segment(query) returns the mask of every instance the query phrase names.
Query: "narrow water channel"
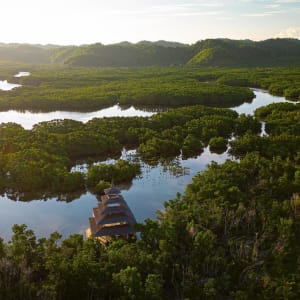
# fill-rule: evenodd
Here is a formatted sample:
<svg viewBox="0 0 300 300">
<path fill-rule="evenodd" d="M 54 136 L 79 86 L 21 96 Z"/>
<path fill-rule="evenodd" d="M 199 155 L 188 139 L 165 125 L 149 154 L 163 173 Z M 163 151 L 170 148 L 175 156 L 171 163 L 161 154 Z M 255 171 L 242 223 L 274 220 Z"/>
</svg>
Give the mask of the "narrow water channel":
<svg viewBox="0 0 300 300">
<path fill-rule="evenodd" d="M 0 122 L 4 123 L 13 122 L 22 125 L 26 129 L 31 129 L 36 124 L 45 121 L 50 121 L 56 119 L 70 119 L 80 121 L 85 123 L 94 118 L 111 117 L 121 116 L 124 117 L 138 116 L 145 117 L 153 115 L 156 111 L 147 111 L 136 108 L 132 106 L 129 108 L 123 109 L 118 104 L 110 107 L 92 112 L 72 112 L 66 111 L 42 112 L 20 111 L 12 110 L 0 112 Z M 291 102 L 282 97 L 270 95 L 267 91 L 257 89 L 253 89 L 256 96 L 251 103 L 245 103 L 232 109 L 236 111 L 240 114 L 248 114 L 253 115 L 254 112 L 258 107 L 265 106 L 272 103 L 285 102 Z"/>
</svg>

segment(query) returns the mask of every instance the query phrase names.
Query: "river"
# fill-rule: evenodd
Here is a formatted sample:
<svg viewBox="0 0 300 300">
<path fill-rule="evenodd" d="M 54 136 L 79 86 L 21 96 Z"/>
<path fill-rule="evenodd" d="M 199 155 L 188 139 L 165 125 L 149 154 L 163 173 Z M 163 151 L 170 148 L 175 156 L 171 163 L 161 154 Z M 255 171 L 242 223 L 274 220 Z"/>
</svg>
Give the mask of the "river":
<svg viewBox="0 0 300 300">
<path fill-rule="evenodd" d="M 35 232 L 38 237 L 47 236 L 54 231 L 58 231 L 65 237 L 71 234 L 78 233 L 83 233 L 88 226 L 88 219 L 92 213 L 92 208 L 97 205 L 97 199 L 91 193 L 87 192 L 71 202 L 58 201 L 57 197 L 44 200 L 35 200 L 28 202 L 16 201 L 10 200 L 6 195 L 0 196 L 0 236 L 6 239 L 10 238 L 12 225 L 16 223 L 20 224 L 24 223 Z M 227 152 L 222 154 L 215 154 L 210 152 L 208 148 L 205 148 L 203 153 L 197 157 L 184 160 L 180 157 L 177 158 L 173 167 L 167 167 L 160 165 L 152 167 L 142 162 L 142 175 L 133 180 L 131 186 L 121 186 L 122 190 L 122 194 L 133 212 L 138 222 L 142 222 L 147 218 L 154 218 L 156 210 L 163 209 L 164 201 L 174 198 L 177 192 L 183 193 L 187 185 L 197 173 L 206 169 L 207 165 L 213 161 L 218 163 L 222 163 L 227 159 L 231 159 Z M 0 120 L 3 122 L 14 122 L 20 124 L 26 128 L 30 128 L 36 123 L 43 121 L 60 118 L 67 118 L 85 122 L 95 117 L 111 116 L 115 115 L 130 116 L 137 115 L 148 116 L 154 113 L 137 110 L 132 107 L 123 111 L 119 106 L 114 106 L 110 108 L 91 113 L 58 112 L 52 113 L 40 113 L 9 111 L 0 113 Z M 254 110 L 259 107 L 267 105 L 271 103 L 288 101 L 281 97 L 273 96 L 262 90 L 254 90 L 256 97 L 252 103 L 246 103 L 238 107 L 231 108 L 240 113 L 253 114 Z M 136 161 L 140 159 L 134 150 L 130 151 L 124 150 L 122 154 L 121 158 Z M 77 166 L 79 169 L 85 166 Z"/>
<path fill-rule="evenodd" d="M 80 121 L 85 123 L 94 118 L 111 117 L 121 116 L 124 117 L 138 116 L 145 117 L 153 115 L 156 111 L 145 111 L 132 106 L 128 108 L 124 109 L 118 105 L 115 105 L 110 107 L 92 112 L 76 112 L 64 111 L 42 112 L 33 112 L 28 110 L 22 111 L 12 110 L 0 112 L 0 122 L 4 123 L 13 122 L 21 125 L 26 129 L 31 129 L 34 125 L 43 121 L 50 121 L 56 119 L 70 119 Z M 283 97 L 270 95 L 267 91 L 258 89 L 253 89 L 255 96 L 256 96 L 251 103 L 245 103 L 239 106 L 231 108 L 241 114 L 248 114 L 253 115 L 254 112 L 258 107 L 265 106 L 272 103 L 285 102 L 290 102 Z M 1 88 L 1 83 L 6 82 L 4 88 L 4 89 L 8 91 L 19 85 L 7 83 L 6 81 L 0 81 L 0 90 Z"/>
</svg>

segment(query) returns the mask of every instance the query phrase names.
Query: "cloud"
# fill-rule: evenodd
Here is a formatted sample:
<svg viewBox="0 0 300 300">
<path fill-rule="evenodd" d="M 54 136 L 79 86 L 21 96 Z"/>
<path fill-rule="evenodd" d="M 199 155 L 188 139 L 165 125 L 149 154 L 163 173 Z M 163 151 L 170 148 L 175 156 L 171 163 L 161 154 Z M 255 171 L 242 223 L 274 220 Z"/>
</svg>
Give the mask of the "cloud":
<svg viewBox="0 0 300 300">
<path fill-rule="evenodd" d="M 281 7 L 280 6 L 280 4 L 270 4 L 265 6 L 268 8 L 272 8 L 273 9 Z"/>
<path fill-rule="evenodd" d="M 169 15 L 165 15 L 168 16 L 178 17 L 193 16 L 208 16 L 219 15 L 223 13 L 223 11 L 205 11 L 201 12 L 187 12 L 177 13 Z"/>
<path fill-rule="evenodd" d="M 224 12 L 219 10 L 224 4 L 219 2 L 203 3 L 197 2 L 199 3 L 188 3 L 172 5 L 170 4 L 155 5 L 151 6 L 146 9 L 131 9 L 109 10 L 103 11 L 102 13 L 109 16 L 109 15 L 113 16 L 115 15 L 120 16 L 124 16 L 139 15 L 145 17 L 177 17 L 200 16 L 209 16 L 220 15 Z"/>
<path fill-rule="evenodd" d="M 216 19 L 226 21 L 233 20 L 234 18 L 235 17 L 226 16 L 223 16 L 219 17 Z"/>
<path fill-rule="evenodd" d="M 275 3 L 284 4 L 289 4 L 292 3 L 290 4 L 296 3 L 300 3 L 300 0 L 276 0 Z"/>
<path fill-rule="evenodd" d="M 243 14 L 240 16 L 247 17 L 261 17 L 270 16 L 270 14 L 266 13 L 246 13 L 248 14 Z"/>
<path fill-rule="evenodd" d="M 249 13 L 243 14 L 240 16 L 247 17 L 264 17 L 271 16 L 279 14 L 282 14 L 286 12 L 287 11 L 281 10 L 276 10 L 272 11 L 268 11 L 259 13 Z"/>
<path fill-rule="evenodd" d="M 197 3 L 186 3 L 182 4 L 172 5 L 172 7 L 194 7 L 192 8 L 201 7 L 224 7 L 225 5 L 225 3 L 217 2 L 213 2 L 209 3 L 205 2 L 199 2 Z"/>
<path fill-rule="evenodd" d="M 295 38 L 300 39 L 300 27 L 290 27 L 280 32 L 279 33 L 277 36 L 283 38 Z"/>
</svg>

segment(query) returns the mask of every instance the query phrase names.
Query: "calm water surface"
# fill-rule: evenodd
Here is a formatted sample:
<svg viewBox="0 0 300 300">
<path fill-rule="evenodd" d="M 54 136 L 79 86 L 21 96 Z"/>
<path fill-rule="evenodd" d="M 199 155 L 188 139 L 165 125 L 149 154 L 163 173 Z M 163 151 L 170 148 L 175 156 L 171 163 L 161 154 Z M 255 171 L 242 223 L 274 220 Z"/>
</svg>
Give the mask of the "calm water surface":
<svg viewBox="0 0 300 300">
<path fill-rule="evenodd" d="M 213 161 L 222 163 L 227 159 L 231 159 L 226 152 L 220 155 L 211 153 L 207 147 L 202 154 L 195 158 L 184 160 L 179 156 L 176 161 L 177 168 L 170 168 L 160 165 L 156 167 L 152 167 L 142 162 L 142 175 L 138 178 L 134 179 L 130 186 L 122 186 L 122 194 L 136 217 L 137 221 L 142 222 L 147 218 L 153 218 L 156 211 L 163 208 L 163 202 L 174 198 L 177 192 L 183 193 L 187 185 L 197 173 L 206 169 L 207 165 Z M 71 234 L 84 232 L 88 225 L 88 219 L 92 213 L 92 208 L 97 205 L 97 200 L 94 195 L 87 193 L 70 203 L 59 201 L 55 198 L 49 199 L 48 201 L 36 200 L 29 202 L 13 201 L 8 199 L 5 195 L 0 197 L 0 236 L 9 239 L 12 225 L 16 223 L 20 224 L 25 223 L 39 236 L 47 236 L 52 232 L 56 230 L 60 232 L 65 237 Z M 43 114 L 39 113 L 21 112 L 12 111 L 0 113 L 0 120 L 6 122 L 15 122 L 20 124 L 29 129 L 33 124 L 43 121 L 60 118 L 69 118 L 85 122 L 94 117 L 99 117 L 117 115 L 123 113 L 124 116 L 132 115 L 141 115 L 148 116 L 154 113 L 139 111 L 133 108 L 122 111 L 118 106 L 117 106 L 91 113 L 57 112 Z M 272 96 L 265 92 L 260 90 L 254 90 L 256 97 L 251 104 L 244 104 L 233 109 L 240 113 L 252 114 L 256 108 L 276 102 L 285 102 L 285 98 Z M 135 151 L 123 151 L 121 158 L 135 161 L 139 159 Z M 84 172 L 85 166 L 77 166 L 77 169 L 82 169 Z"/>
<path fill-rule="evenodd" d="M 14 77 L 19 78 L 20 77 L 29 76 L 30 74 L 30 72 L 24 71 L 20 71 L 20 72 L 14 75 Z"/>
<path fill-rule="evenodd" d="M 0 80 L 0 90 L 7 91 L 9 91 L 13 89 L 21 86 L 22 85 L 11 83 L 10 83 L 6 80 Z M 18 78 L 20 77 L 29 76 L 30 74 L 30 72 L 24 71 L 20 71 L 20 72 L 14 75 L 14 77 Z M 4 122 L 3 120 L 2 122 Z"/>
<path fill-rule="evenodd" d="M 36 200 L 29 202 L 13 201 L 4 196 L 0 196 L 0 236 L 8 240 L 11 235 L 11 227 L 16 223 L 20 224 L 25 223 L 29 228 L 33 229 L 37 236 L 47 236 L 54 231 L 58 231 L 65 237 L 71 234 L 78 233 L 83 233 L 88 226 L 88 218 L 91 216 L 93 207 L 97 206 L 97 200 L 95 196 L 88 192 L 72 202 L 68 203 L 52 198 L 46 201 L 42 200 Z M 152 167 L 142 162 L 142 176 L 133 180 L 131 186 L 120 186 L 122 190 L 122 194 L 133 212 L 138 222 L 142 222 L 147 218 L 154 218 L 156 211 L 163 208 L 164 201 L 175 198 L 177 192 L 183 193 L 186 186 L 198 172 L 205 169 L 208 163 L 214 161 L 221 163 L 225 161 L 230 156 L 226 153 L 220 155 L 212 154 L 207 147 L 202 154 L 195 158 L 183 160 L 179 157 L 176 162 L 178 166 L 176 170 L 160 165 L 156 167 Z M 137 161 L 138 159 L 135 151 L 124 152 L 120 158 Z M 85 166 L 77 166 L 77 169 L 85 169 Z"/>
<path fill-rule="evenodd" d="M 119 105 L 114 105 L 114 106 L 100 110 L 92 112 L 84 112 L 86 113 L 76 112 L 61 111 L 49 112 L 45 113 L 41 112 L 21 111 L 11 110 L 3 112 L 0 112 L 0 122 L 4 123 L 9 122 L 13 122 L 22 125 L 26 129 L 31 129 L 33 125 L 43 121 L 50 121 L 56 119 L 71 119 L 79 121 L 84 122 L 84 123 L 96 117 L 100 118 L 105 117 L 124 116 L 122 117 L 139 116 L 144 116 L 144 117 L 153 115 L 155 112 L 144 111 L 133 107 L 122 109 Z M 273 96 L 267 92 L 262 90 L 254 90 L 256 97 L 251 103 L 245 103 L 239 106 L 231 108 L 241 114 L 242 113 L 253 115 L 254 112 L 258 107 L 265 106 L 272 103 L 285 102 L 290 102 L 283 97 Z"/>
<path fill-rule="evenodd" d="M 240 114 L 253 115 L 255 110 L 260 107 L 270 105 L 268 104 L 284 102 L 295 103 L 295 102 L 287 100 L 283 97 L 279 96 L 274 96 L 268 93 L 268 91 L 259 89 L 251 89 L 253 90 L 256 97 L 255 97 L 251 103 L 245 103 L 241 105 L 231 108 Z"/>
<path fill-rule="evenodd" d="M 7 91 L 9 91 L 13 89 L 21 86 L 22 85 L 12 83 L 8 83 L 7 80 L 2 81 L 1 79 L 0 81 L 0 90 Z"/>
<path fill-rule="evenodd" d="M 37 112 L 25 111 L 21 112 L 19 111 L 11 110 L 3 112 L 0 112 L 0 122 L 4 123 L 9 122 L 13 122 L 22 125 L 26 129 L 30 129 L 36 124 L 45 121 L 49 121 L 57 119 L 71 119 L 83 122 L 85 123 L 94 118 L 113 117 L 119 116 L 125 117 L 138 116 L 145 117 L 150 116 L 154 114 L 154 112 L 145 111 L 141 110 L 131 107 L 126 109 L 122 109 L 119 105 L 114 105 L 114 106 L 104 109 L 93 112 L 84 113 L 78 112 L 57 111 L 45 113 L 41 112 Z"/>
</svg>

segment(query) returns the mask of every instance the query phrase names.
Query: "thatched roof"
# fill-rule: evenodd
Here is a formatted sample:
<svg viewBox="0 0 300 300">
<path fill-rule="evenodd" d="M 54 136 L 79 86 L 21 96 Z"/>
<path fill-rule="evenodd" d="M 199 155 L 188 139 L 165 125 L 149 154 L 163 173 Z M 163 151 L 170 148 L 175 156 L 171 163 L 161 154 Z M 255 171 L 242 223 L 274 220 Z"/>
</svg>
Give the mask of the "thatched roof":
<svg viewBox="0 0 300 300">
<path fill-rule="evenodd" d="M 122 204 L 126 202 L 125 201 L 121 195 L 117 195 L 113 197 L 106 195 L 105 195 L 101 197 L 101 201 L 98 206 L 100 207 L 100 206 L 102 207 L 107 204 L 114 204 L 118 203 Z"/>
<path fill-rule="evenodd" d="M 98 232 L 94 235 L 99 237 L 102 236 L 114 236 L 131 234 L 135 234 L 136 232 L 136 231 L 132 225 L 126 224 L 127 225 L 117 226 L 104 227 L 98 231 Z"/>
<path fill-rule="evenodd" d="M 120 215 L 119 216 L 115 215 L 116 216 L 107 216 L 103 218 L 103 219 L 98 222 L 98 225 L 108 225 L 112 224 L 119 223 L 136 224 L 135 219 L 131 218 L 133 217 Z"/>
<path fill-rule="evenodd" d="M 104 193 L 107 195 L 115 194 L 119 194 L 121 193 L 120 189 L 116 188 L 118 187 L 113 186 L 112 187 L 105 189 L 104 188 Z"/>
<path fill-rule="evenodd" d="M 89 219 L 91 231 L 96 237 L 106 236 L 108 237 L 123 236 L 121 235 L 135 234 L 136 232 L 133 226 L 136 222 L 135 218 L 126 202 L 120 194 L 120 190 L 114 186 L 104 190 L 105 195 L 101 197 L 101 201 L 98 205 L 98 207 L 93 208 L 94 217 Z"/>
</svg>

